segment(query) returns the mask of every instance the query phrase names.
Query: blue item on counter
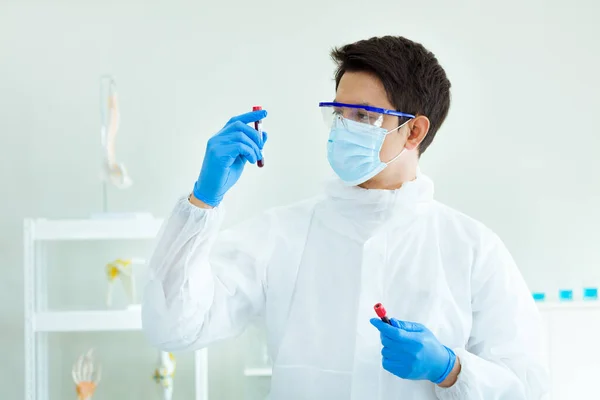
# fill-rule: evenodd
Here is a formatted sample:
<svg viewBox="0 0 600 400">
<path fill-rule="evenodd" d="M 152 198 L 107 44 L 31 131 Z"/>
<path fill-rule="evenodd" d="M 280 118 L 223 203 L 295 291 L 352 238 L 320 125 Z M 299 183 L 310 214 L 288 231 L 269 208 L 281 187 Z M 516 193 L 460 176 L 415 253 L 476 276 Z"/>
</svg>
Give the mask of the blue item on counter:
<svg viewBox="0 0 600 400">
<path fill-rule="evenodd" d="M 586 300 L 597 300 L 598 298 L 598 289 L 594 287 L 590 287 L 588 288 L 584 288 L 583 291 L 583 299 Z"/>
<path fill-rule="evenodd" d="M 532 294 L 533 296 L 534 301 L 544 301 L 545 299 L 545 293 L 543 292 L 535 292 Z"/>
<path fill-rule="evenodd" d="M 572 301 L 573 299 L 573 290 L 569 289 L 561 289 L 563 290 L 559 290 L 559 300 L 562 301 Z"/>
</svg>

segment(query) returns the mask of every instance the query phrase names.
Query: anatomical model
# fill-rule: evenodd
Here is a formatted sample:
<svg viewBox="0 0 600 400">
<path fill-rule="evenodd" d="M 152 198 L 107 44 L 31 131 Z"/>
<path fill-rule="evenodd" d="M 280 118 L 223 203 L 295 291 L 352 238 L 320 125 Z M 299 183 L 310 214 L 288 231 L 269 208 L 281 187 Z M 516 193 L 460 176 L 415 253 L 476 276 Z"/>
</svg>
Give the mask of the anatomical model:
<svg viewBox="0 0 600 400">
<path fill-rule="evenodd" d="M 127 297 L 130 304 L 136 304 L 137 300 L 134 271 L 133 269 L 134 265 L 144 264 L 144 260 L 138 259 L 116 259 L 106 265 L 106 272 L 109 283 L 107 294 L 106 303 L 107 307 L 112 306 L 112 299 L 113 287 L 116 280 L 120 279 Z"/>
<path fill-rule="evenodd" d="M 112 77 L 108 76 L 103 78 L 101 82 L 101 116 L 102 120 L 101 133 L 101 137 L 104 156 L 104 179 L 113 184 L 116 188 L 124 189 L 131 186 L 132 182 L 123 164 L 116 161 L 116 138 L 119 127 L 120 117 L 116 87 L 116 83 Z"/>
<path fill-rule="evenodd" d="M 173 381 L 176 365 L 175 357 L 170 353 L 159 351 L 159 364 L 154 373 L 153 378 L 158 385 L 162 393 L 162 400 L 171 400 L 173 392 Z"/>
<path fill-rule="evenodd" d="M 99 365 L 96 371 L 95 369 L 93 359 L 93 350 L 90 349 L 85 355 L 81 355 L 73 366 L 72 371 L 72 375 L 74 382 L 76 384 L 77 400 L 91 400 L 97 386 L 101 378 L 101 368 Z"/>
</svg>

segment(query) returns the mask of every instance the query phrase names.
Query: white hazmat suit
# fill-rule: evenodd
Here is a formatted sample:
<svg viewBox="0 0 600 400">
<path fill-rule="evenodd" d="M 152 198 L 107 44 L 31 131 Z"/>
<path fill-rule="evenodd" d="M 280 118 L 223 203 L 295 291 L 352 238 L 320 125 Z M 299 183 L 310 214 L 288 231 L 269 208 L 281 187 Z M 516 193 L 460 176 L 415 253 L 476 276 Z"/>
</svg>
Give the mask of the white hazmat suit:
<svg viewBox="0 0 600 400">
<path fill-rule="evenodd" d="M 398 190 L 370 190 L 346 186 L 338 180 L 329 182 L 324 196 L 273 210 L 233 228 L 219 233 L 223 209 L 199 209 L 182 197 L 163 227 L 149 264 L 150 276 L 143 299 L 143 328 L 151 343 L 165 351 L 195 350 L 242 333 L 251 319 L 264 314 L 273 369 L 270 398 L 274 400 L 388 399 L 503 400 L 541 399 L 546 389 L 546 373 L 540 352 L 541 322 L 535 304 L 511 256 L 499 238 L 481 224 L 433 200 L 433 182 L 422 173 Z M 368 321 L 375 316 L 372 305 L 382 301 L 391 317 L 423 324 L 461 359 L 462 370 L 455 385 L 445 390 L 428 381 L 403 380 L 382 369 L 380 333 Z"/>
</svg>

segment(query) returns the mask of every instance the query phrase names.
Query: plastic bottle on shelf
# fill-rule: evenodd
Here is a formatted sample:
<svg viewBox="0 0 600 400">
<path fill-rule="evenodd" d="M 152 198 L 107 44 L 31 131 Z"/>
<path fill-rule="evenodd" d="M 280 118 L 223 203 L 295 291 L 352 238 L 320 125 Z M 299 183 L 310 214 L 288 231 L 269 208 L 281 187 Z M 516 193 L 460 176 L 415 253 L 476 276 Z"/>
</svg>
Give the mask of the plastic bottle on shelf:
<svg viewBox="0 0 600 400">
<path fill-rule="evenodd" d="M 544 302 L 548 301 L 548 285 L 543 276 L 532 276 L 527 283 L 534 301 L 537 302 Z"/>
<path fill-rule="evenodd" d="M 592 266 L 586 265 L 582 272 L 584 274 L 582 282 L 583 283 L 580 289 L 581 296 L 583 301 L 594 301 L 598 300 L 598 291 L 600 279 L 600 270 Z"/>
<path fill-rule="evenodd" d="M 546 294 L 545 292 L 537 291 L 533 291 L 532 294 L 533 298 L 535 302 L 544 302 L 546 299 Z"/>
<path fill-rule="evenodd" d="M 572 275 L 571 271 L 568 276 L 560 280 L 560 281 L 557 293 L 558 297 L 558 301 L 562 302 L 566 301 L 570 301 L 577 300 L 577 289 L 581 285 L 577 285 L 576 281 Z"/>
<path fill-rule="evenodd" d="M 582 299 L 585 301 L 593 301 L 598 300 L 598 288 L 595 286 L 589 285 L 587 285 L 582 288 Z"/>
<path fill-rule="evenodd" d="M 542 302 L 547 301 L 548 294 L 543 286 L 543 285 L 536 284 L 536 285 L 531 286 L 531 293 L 533 298 L 535 302 Z"/>
<path fill-rule="evenodd" d="M 573 301 L 574 297 L 573 296 L 574 292 L 572 288 L 560 288 L 558 294 L 559 301 L 563 302 L 566 301 Z"/>
<path fill-rule="evenodd" d="M 597 283 L 599 280 L 597 276 L 593 276 L 597 273 L 595 269 L 590 269 L 585 271 L 586 273 L 585 279 L 583 280 L 583 284 L 580 290 L 581 292 L 581 296 L 583 301 L 594 301 L 598 300 L 598 285 Z"/>
</svg>

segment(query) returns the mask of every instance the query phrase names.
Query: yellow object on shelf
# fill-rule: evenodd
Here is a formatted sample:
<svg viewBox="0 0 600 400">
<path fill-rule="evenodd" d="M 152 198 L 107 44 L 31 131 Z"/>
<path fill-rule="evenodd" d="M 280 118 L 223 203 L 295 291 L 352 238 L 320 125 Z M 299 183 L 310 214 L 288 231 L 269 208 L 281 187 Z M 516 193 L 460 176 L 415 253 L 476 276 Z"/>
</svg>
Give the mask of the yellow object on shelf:
<svg viewBox="0 0 600 400">
<path fill-rule="evenodd" d="M 131 276 L 131 269 L 132 259 L 116 259 L 106 265 L 106 269 L 109 281 L 112 281 L 124 273 Z"/>
<path fill-rule="evenodd" d="M 108 288 L 106 302 L 107 307 L 112 306 L 112 297 L 113 285 L 116 280 L 120 279 L 124 290 L 130 304 L 136 304 L 137 300 L 135 283 L 135 279 L 133 267 L 137 264 L 142 264 L 143 260 L 119 258 L 105 265 L 105 270 L 109 285 Z"/>
<path fill-rule="evenodd" d="M 156 383 L 160 386 L 163 397 L 163 400 L 171 400 L 173 391 L 174 378 L 176 367 L 176 361 L 174 355 L 171 353 L 161 351 L 159 354 L 159 364 L 154 373 L 153 378 Z"/>
</svg>

